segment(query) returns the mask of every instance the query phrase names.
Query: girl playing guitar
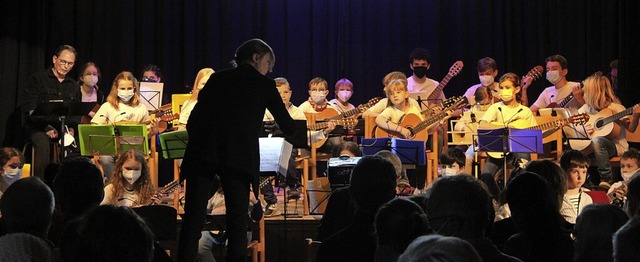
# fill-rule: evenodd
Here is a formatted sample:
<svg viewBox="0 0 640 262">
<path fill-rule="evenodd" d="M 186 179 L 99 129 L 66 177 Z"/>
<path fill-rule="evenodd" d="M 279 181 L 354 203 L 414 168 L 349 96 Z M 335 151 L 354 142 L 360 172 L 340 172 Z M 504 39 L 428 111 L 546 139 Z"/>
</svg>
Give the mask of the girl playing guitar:
<svg viewBox="0 0 640 262">
<path fill-rule="evenodd" d="M 584 80 L 584 96 L 585 104 L 577 111 L 593 115 L 585 126 L 586 136 L 591 138 L 589 145 L 582 149 L 587 154 L 593 155 L 597 166 L 601 181 L 600 186 L 608 189 L 613 181 L 611 176 L 612 170 L 608 160 L 612 157 L 621 155 L 629 149 L 629 146 L 626 139 L 626 131 L 635 132 L 640 118 L 640 107 L 637 105 L 631 109 L 625 109 L 613 92 L 609 79 L 607 77 L 594 75 Z M 603 127 L 598 124 L 597 120 L 602 119 L 602 115 L 609 116 L 614 114 L 618 115 L 614 121 L 607 124 Z M 608 133 L 600 131 L 605 129 L 610 130 Z M 632 113 L 632 117 L 625 116 Z M 621 113 L 626 110 L 628 113 Z M 605 128 L 608 124 L 609 128 Z"/>
</svg>

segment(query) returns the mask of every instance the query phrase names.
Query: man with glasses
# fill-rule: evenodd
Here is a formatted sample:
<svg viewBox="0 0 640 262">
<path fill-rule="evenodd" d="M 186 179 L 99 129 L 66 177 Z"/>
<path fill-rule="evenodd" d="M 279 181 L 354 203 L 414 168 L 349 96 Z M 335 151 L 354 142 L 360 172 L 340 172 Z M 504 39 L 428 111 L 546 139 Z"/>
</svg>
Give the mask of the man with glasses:
<svg viewBox="0 0 640 262">
<path fill-rule="evenodd" d="M 58 138 L 61 131 L 56 129 L 60 127 L 58 115 L 45 115 L 33 114 L 37 106 L 42 103 L 63 102 L 76 100 L 77 93 L 79 89 L 77 84 L 69 73 L 72 69 L 75 63 L 77 54 L 75 48 L 69 45 L 62 45 L 57 49 L 52 58 L 53 66 L 43 71 L 33 74 L 27 81 L 24 87 L 25 96 L 25 101 L 23 107 L 23 111 L 27 119 L 25 128 L 27 136 L 35 146 L 35 159 L 32 159 L 32 167 L 35 175 L 44 179 L 44 171 L 50 161 L 50 141 Z"/>
</svg>

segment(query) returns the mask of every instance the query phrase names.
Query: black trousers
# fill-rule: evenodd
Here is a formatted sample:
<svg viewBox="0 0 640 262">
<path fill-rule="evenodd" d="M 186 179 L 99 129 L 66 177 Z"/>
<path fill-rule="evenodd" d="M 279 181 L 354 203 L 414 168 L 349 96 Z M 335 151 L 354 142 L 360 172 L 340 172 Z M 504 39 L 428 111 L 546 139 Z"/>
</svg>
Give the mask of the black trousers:
<svg viewBox="0 0 640 262">
<path fill-rule="evenodd" d="M 247 235 L 247 226 L 246 219 L 248 210 L 251 175 L 236 169 L 223 168 L 218 174 L 224 191 L 226 210 L 226 234 L 228 241 L 226 261 L 246 261 Z M 197 253 L 198 243 L 206 218 L 206 210 L 207 202 L 210 197 L 211 190 L 215 187 L 216 180 L 214 174 L 202 174 L 207 170 L 211 170 L 212 166 L 201 165 L 192 169 L 199 170 L 201 174 L 188 174 L 186 179 L 185 204 L 185 213 L 183 217 L 183 222 L 180 234 L 178 253 L 178 261 L 196 261 Z"/>
</svg>

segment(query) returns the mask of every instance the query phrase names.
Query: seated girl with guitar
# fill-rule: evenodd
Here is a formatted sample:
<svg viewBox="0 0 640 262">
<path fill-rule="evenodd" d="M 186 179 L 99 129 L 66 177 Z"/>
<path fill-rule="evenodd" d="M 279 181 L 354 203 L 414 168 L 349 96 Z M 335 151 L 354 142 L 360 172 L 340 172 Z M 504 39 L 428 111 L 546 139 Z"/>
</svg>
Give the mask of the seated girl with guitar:
<svg viewBox="0 0 640 262">
<path fill-rule="evenodd" d="M 110 205 L 135 207 L 153 204 L 160 201 L 154 195 L 154 188 L 151 182 L 149 168 L 144 156 L 141 152 L 132 149 L 123 153 L 118 159 L 115 167 L 115 171 L 104 191 L 105 193 L 101 205 Z"/>
<path fill-rule="evenodd" d="M 415 114 L 421 121 L 424 120 L 420 111 L 420 109 L 414 106 L 409 103 L 409 95 L 407 87 L 407 81 L 403 79 L 394 79 L 389 82 L 385 89 L 388 99 L 387 107 L 376 117 L 376 125 L 390 133 L 392 132 L 397 133 L 404 138 L 411 138 L 414 134 L 408 129 L 399 124 L 404 116 L 408 114 Z"/>
<path fill-rule="evenodd" d="M 630 148 L 626 139 L 626 129 L 630 132 L 635 132 L 640 118 L 640 107 L 637 105 L 631 108 L 625 109 L 613 92 L 610 82 L 606 76 L 599 76 L 595 75 L 584 80 L 584 96 L 585 104 L 577 110 L 581 113 L 586 113 L 591 115 L 588 123 L 584 125 L 586 133 L 586 137 L 591 138 L 583 146 L 572 143 L 569 144 L 575 149 L 580 150 L 587 154 L 593 155 L 601 181 L 599 187 L 608 188 L 614 182 L 612 176 L 612 170 L 608 160 L 612 157 L 621 155 Z M 627 115 L 633 114 L 632 118 Z"/>
<path fill-rule="evenodd" d="M 523 128 L 536 125 L 537 123 L 531 110 L 520 103 L 521 89 L 521 79 L 517 74 L 511 73 L 506 73 L 499 79 L 499 95 L 502 101 L 491 105 L 479 121 L 480 128 L 486 129 L 512 127 Z M 493 176 L 499 169 L 503 163 L 504 158 L 497 158 L 493 156 L 489 156 L 482 170 L 482 174 L 489 174 Z M 530 159 L 530 154 L 517 153 L 508 155 L 510 159 L 514 156 L 518 158 Z"/>
<path fill-rule="evenodd" d="M 369 116 L 376 117 L 389 105 L 389 97 L 387 97 L 382 99 L 377 103 L 373 106 L 367 109 L 362 115 L 365 117 Z M 383 92 L 384 92 L 384 88 L 388 85 L 390 81 L 397 79 L 402 80 L 406 82 L 407 78 L 405 73 L 398 71 L 393 71 L 384 76 L 383 81 L 382 80 L 383 86 Z M 420 106 L 416 100 L 410 97 L 408 99 L 410 105 L 417 107 L 415 108 L 420 108 Z M 385 94 L 389 95 L 386 91 Z"/>
<path fill-rule="evenodd" d="M 180 111 L 179 123 L 178 130 L 185 130 L 188 119 L 192 110 L 198 101 L 198 97 L 200 90 L 202 90 L 209 78 L 215 71 L 211 68 L 202 68 L 198 73 L 195 80 L 191 95 L 188 99 L 184 102 Z"/>
<path fill-rule="evenodd" d="M 147 108 L 139 101 L 139 84 L 136 78 L 130 72 L 124 71 L 117 75 L 113 82 L 111 90 L 105 103 L 100 107 L 91 121 L 94 124 L 110 124 L 115 125 L 116 122 L 137 123 L 143 123 L 148 124 L 149 134 L 157 134 L 159 118 L 149 121 L 149 114 Z M 113 156 L 100 156 L 100 161 L 103 167 L 105 177 L 110 178 L 114 169 L 114 160 Z"/>
</svg>

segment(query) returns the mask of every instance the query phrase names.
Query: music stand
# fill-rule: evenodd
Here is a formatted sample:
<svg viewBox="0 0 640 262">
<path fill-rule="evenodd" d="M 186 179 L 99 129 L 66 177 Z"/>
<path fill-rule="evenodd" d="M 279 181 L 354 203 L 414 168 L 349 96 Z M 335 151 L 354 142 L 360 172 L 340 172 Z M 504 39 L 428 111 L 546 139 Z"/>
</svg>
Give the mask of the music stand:
<svg viewBox="0 0 640 262">
<path fill-rule="evenodd" d="M 162 133 L 159 136 L 163 157 L 166 159 L 179 159 L 183 158 L 189 139 L 188 132 L 185 130 L 180 130 L 178 131 L 174 131 Z"/>
<path fill-rule="evenodd" d="M 424 108 L 428 108 L 427 99 L 428 101 L 429 94 L 428 94 L 425 92 L 411 92 L 410 94 L 409 92 L 409 97 L 412 98 L 417 101 L 419 105 L 421 110 Z"/>
<path fill-rule="evenodd" d="M 542 130 L 533 130 L 510 128 L 501 128 L 497 129 L 478 129 L 477 135 L 473 135 L 477 137 L 476 156 L 477 158 L 477 152 L 501 152 L 503 157 L 504 186 L 506 187 L 507 183 L 507 155 L 510 153 L 535 153 L 540 154 L 544 153 L 542 143 Z"/>
<path fill-rule="evenodd" d="M 65 152 L 64 148 L 66 143 L 65 142 L 66 124 L 65 122 L 67 118 L 76 117 L 80 120 L 80 117 L 89 113 L 93 108 L 95 103 L 87 103 L 62 100 L 50 100 L 47 102 L 39 103 L 30 115 L 43 119 L 48 122 L 60 121 L 60 130 L 61 134 L 59 134 L 60 140 L 60 145 L 62 145 L 62 151 L 61 149 L 59 159 L 63 159 L 65 156 Z"/>
<path fill-rule="evenodd" d="M 415 169 L 416 174 L 426 173 L 426 153 L 425 142 L 420 140 L 415 140 L 396 138 L 388 138 L 363 138 L 361 141 L 363 155 L 372 155 L 381 150 L 388 150 L 397 155 L 400 159 L 403 165 L 409 165 L 408 169 Z M 415 185 L 418 185 L 417 180 Z"/>
<path fill-rule="evenodd" d="M 131 149 L 135 149 L 140 151 L 147 155 L 149 151 L 147 141 L 147 134 L 146 125 L 142 124 L 110 125 L 81 124 L 78 126 L 80 141 L 80 147 L 81 155 L 86 156 L 92 156 L 96 154 L 101 155 L 117 155 L 124 151 Z M 118 129 L 119 135 L 115 134 Z"/>
<path fill-rule="evenodd" d="M 150 111 L 158 110 L 162 104 L 163 90 L 163 83 L 147 82 L 140 82 L 140 102 Z"/>
</svg>

